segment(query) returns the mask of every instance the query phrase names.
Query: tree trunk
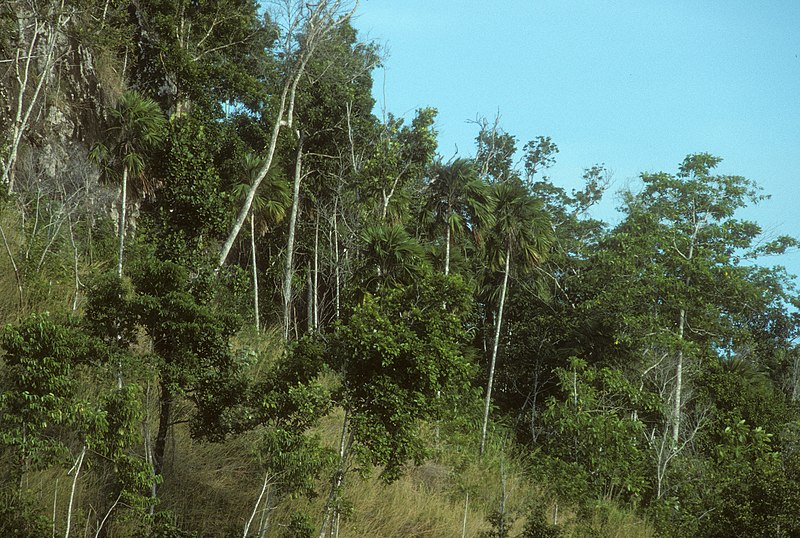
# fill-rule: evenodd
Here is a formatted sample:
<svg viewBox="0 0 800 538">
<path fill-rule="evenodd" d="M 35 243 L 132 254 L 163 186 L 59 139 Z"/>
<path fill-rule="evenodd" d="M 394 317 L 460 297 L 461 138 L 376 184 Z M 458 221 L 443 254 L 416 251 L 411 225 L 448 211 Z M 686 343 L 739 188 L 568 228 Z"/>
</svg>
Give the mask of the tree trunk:
<svg viewBox="0 0 800 538">
<path fill-rule="evenodd" d="M 289 339 L 291 313 L 291 301 L 293 269 L 293 256 L 297 218 L 299 209 L 300 186 L 302 178 L 302 161 L 303 139 L 300 134 L 298 141 L 294 175 L 293 194 L 292 208 L 290 215 L 286 254 L 284 272 L 283 293 L 284 321 L 283 332 L 285 342 Z"/>
<path fill-rule="evenodd" d="M 499 538 L 506 538 L 507 533 L 506 512 L 506 500 L 507 494 L 505 469 L 504 465 L 501 461 L 501 494 L 500 509 L 499 534 Z"/>
<path fill-rule="evenodd" d="M 258 274 L 255 235 L 254 217 L 251 213 L 250 218 L 250 230 L 251 242 L 252 264 L 253 279 L 254 299 L 254 314 L 255 328 L 257 333 L 260 332 L 259 297 L 259 291 Z"/>
<path fill-rule="evenodd" d="M 122 187 L 120 211 L 119 236 L 118 270 L 118 275 L 121 279 L 123 268 L 123 262 L 124 244 L 126 228 L 127 187 L 128 173 L 128 168 L 126 165 L 123 169 Z"/>
<path fill-rule="evenodd" d="M 679 439 L 680 426 L 681 420 L 683 369 L 683 362 L 684 356 L 683 345 L 686 317 L 686 311 L 681 307 L 679 317 L 678 335 L 680 348 L 678 352 L 678 360 L 676 370 L 676 378 L 675 397 L 673 413 L 673 426 L 672 437 L 674 445 L 677 446 Z"/>
<path fill-rule="evenodd" d="M 16 263 L 7 238 L 1 224 L 0 227 L 0 237 L 2 237 L 3 242 L 15 275 L 20 311 L 24 310 L 24 293 L 22 276 L 19 267 Z"/>
<path fill-rule="evenodd" d="M 676 378 L 675 395 L 672 422 L 673 429 L 672 434 L 672 438 L 675 448 L 679 443 L 682 408 L 683 371 L 684 353 L 684 337 L 686 322 L 686 310 L 681 306 L 679 315 L 678 336 L 679 344 L 678 359 L 676 367 Z M 693 259 L 694 248 L 702 222 L 697 220 L 697 215 L 693 212 L 694 230 L 690 237 L 688 254 L 684 257 L 690 264 Z M 690 282 L 688 275 L 685 280 L 686 289 L 688 289 Z"/>
<path fill-rule="evenodd" d="M 462 531 L 461 538 L 466 538 L 467 522 L 468 517 L 469 495 L 469 491 L 465 495 L 465 500 L 463 517 L 462 524 Z"/>
<path fill-rule="evenodd" d="M 338 195 L 334 207 L 333 222 L 334 242 L 333 240 L 334 251 L 334 261 L 335 283 L 335 314 L 337 321 L 340 317 L 340 264 L 339 247 L 338 220 L 337 214 L 338 208 Z"/>
<path fill-rule="evenodd" d="M 450 261 L 450 255 L 451 229 L 448 222 L 446 233 L 446 238 L 445 265 L 444 272 L 445 276 L 449 275 Z"/>
<path fill-rule="evenodd" d="M 509 245 L 506 250 L 506 255 L 503 285 L 502 285 L 500 302 L 497 313 L 495 336 L 490 367 L 484 406 L 484 412 L 479 454 L 482 456 L 484 454 L 488 423 L 490 404 L 497 356 L 498 352 L 504 306 L 507 290 L 510 268 L 511 249 Z"/>
<path fill-rule="evenodd" d="M 171 418 L 172 393 L 162 380 L 161 387 L 159 424 L 153 451 L 153 464 L 155 475 L 162 475 L 168 430 L 170 426 Z"/>
<path fill-rule="evenodd" d="M 72 511 L 73 507 L 76 488 L 77 483 L 87 449 L 86 445 L 84 443 L 80 454 L 73 468 L 74 472 L 69 503 L 68 506 L 66 526 L 65 534 L 65 538 L 69 538 L 71 526 Z"/>
<path fill-rule="evenodd" d="M 325 533 L 327 529 L 333 529 L 335 525 L 335 518 L 338 508 L 336 498 L 341 489 L 344 478 L 346 462 L 353 436 L 352 431 L 349 431 L 349 413 L 346 408 L 345 411 L 340 438 L 338 467 L 331 482 L 331 486 L 328 498 L 326 502 L 324 515 L 318 538 L 325 538 Z"/>
<path fill-rule="evenodd" d="M 317 212 L 315 224 L 314 252 L 313 263 L 313 327 L 314 331 L 319 331 L 319 212 Z"/>
<path fill-rule="evenodd" d="M 314 329 L 314 293 L 311 260 L 307 264 L 307 333 L 313 333 Z"/>
<path fill-rule="evenodd" d="M 252 523 L 257 513 L 257 512 L 265 493 L 270 485 L 269 481 L 271 476 L 269 472 L 266 472 L 262 488 L 255 504 L 252 512 L 243 530 L 243 538 L 247 538 L 249 534 L 249 530 Z"/>
<path fill-rule="evenodd" d="M 74 286 L 75 289 L 72 303 L 72 311 L 74 314 L 77 310 L 80 286 L 79 269 L 79 254 L 75 239 L 73 227 L 70 215 L 67 215 L 68 221 L 70 238 L 70 242 L 73 250 L 73 258 Z"/>
</svg>

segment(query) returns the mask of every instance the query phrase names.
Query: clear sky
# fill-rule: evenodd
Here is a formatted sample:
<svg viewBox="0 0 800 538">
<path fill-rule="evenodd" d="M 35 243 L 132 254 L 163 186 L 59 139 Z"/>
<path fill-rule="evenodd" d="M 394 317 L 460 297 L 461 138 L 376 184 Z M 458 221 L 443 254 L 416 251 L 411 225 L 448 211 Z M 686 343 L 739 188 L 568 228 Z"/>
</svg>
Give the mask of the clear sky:
<svg viewBox="0 0 800 538">
<path fill-rule="evenodd" d="M 708 152 L 723 158 L 719 173 L 742 175 L 759 183 L 773 198 L 743 215 L 758 222 L 773 236 L 786 233 L 800 238 L 800 1 L 678 0 L 548 0 L 362 0 L 355 23 L 362 37 L 386 46 L 385 68 L 375 71 L 375 94 L 380 108 L 410 118 L 416 108 L 432 106 L 438 109 L 439 152 L 445 157 L 474 154 L 475 125 L 468 122 L 481 115 L 491 119 L 499 112 L 503 129 L 523 143 L 539 135 L 550 136 L 559 147 L 558 164 L 548 172 L 556 184 L 570 188 L 577 187 L 584 168 L 603 162 L 613 173 L 612 192 L 635 185 L 640 172 L 674 171 L 688 153 Z M 800 252 L 766 261 L 785 265 L 792 274 L 800 274 Z M 611 195 L 595 216 L 615 222 L 615 196 Z"/>
</svg>

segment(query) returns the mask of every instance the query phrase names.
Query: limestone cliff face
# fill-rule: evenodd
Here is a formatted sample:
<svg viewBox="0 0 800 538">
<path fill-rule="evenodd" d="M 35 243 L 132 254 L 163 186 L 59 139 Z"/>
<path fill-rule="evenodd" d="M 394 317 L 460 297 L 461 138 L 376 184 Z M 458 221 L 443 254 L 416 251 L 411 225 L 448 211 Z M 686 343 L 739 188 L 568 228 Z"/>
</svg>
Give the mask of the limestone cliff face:
<svg viewBox="0 0 800 538">
<path fill-rule="evenodd" d="M 115 96 L 106 88 L 119 86 L 114 84 L 101 84 L 97 58 L 105 52 L 93 49 L 93 45 L 87 42 L 87 12 L 68 2 L 56 1 L 34 3 L 29 0 L 11 0 L 0 7 L 0 50 L 4 60 L 0 71 L 0 132 L 5 134 L 0 151 L 2 162 L 2 183 L 15 192 L 44 190 L 69 195 L 74 188 L 86 188 L 88 184 L 97 182 L 97 172 L 87 160 L 88 151 L 102 130 L 104 108 Z M 114 79 L 114 66 L 107 65 L 105 78 Z"/>
</svg>

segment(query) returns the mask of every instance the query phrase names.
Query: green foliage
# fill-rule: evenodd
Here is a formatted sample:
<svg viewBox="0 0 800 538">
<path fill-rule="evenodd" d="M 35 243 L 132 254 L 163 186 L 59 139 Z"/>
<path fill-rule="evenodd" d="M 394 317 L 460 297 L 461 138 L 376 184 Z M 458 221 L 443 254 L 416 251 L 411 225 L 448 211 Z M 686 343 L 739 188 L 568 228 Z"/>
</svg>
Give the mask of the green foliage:
<svg viewBox="0 0 800 538">
<path fill-rule="evenodd" d="M 760 427 L 752 428 L 742 420 L 724 427 L 720 433 L 721 439 L 704 475 L 708 483 L 699 491 L 686 484 L 675 497 L 667 500 L 656 513 L 662 528 L 669 529 L 672 536 L 697 536 L 720 537 L 738 534 L 753 536 L 795 535 L 800 529 L 800 520 L 789 506 L 795 506 L 800 499 L 800 488 L 795 480 L 794 468 L 786 465 L 774 444 L 773 437 Z"/>
<path fill-rule="evenodd" d="M 116 106 L 109 110 L 110 124 L 107 131 L 107 139 L 112 141 L 112 145 L 101 143 L 94 146 L 90 156 L 97 162 L 104 166 L 107 174 L 119 176 L 124 168 L 130 174 L 132 179 L 144 180 L 146 154 L 163 141 L 165 136 L 166 120 L 156 102 L 133 91 L 127 91 L 120 98 Z M 136 191 L 147 192 L 151 187 L 145 183 L 131 184 Z"/>
<path fill-rule="evenodd" d="M 189 104 L 198 108 L 206 115 L 218 118 L 221 113 L 220 103 L 227 101 L 250 104 L 263 98 L 265 92 L 257 82 L 272 62 L 267 53 L 276 34 L 268 20 L 259 17 L 256 3 L 249 0 L 217 0 L 199 3 L 161 0 L 146 0 L 137 4 L 135 12 L 138 20 L 147 22 L 139 39 L 140 54 L 131 72 L 137 86 L 154 95 L 159 95 L 163 108 L 171 113 L 183 111 Z"/>
<path fill-rule="evenodd" d="M 232 428 L 232 417 L 226 412 L 240 400 L 244 381 L 241 377 L 241 366 L 231 354 L 229 340 L 238 326 L 238 318 L 228 313 L 216 311 L 213 304 L 213 282 L 206 274 L 192 277 L 188 269 L 173 262 L 159 260 L 148 256 L 133 268 L 131 278 L 135 292 L 130 307 L 136 321 L 147 333 L 154 343 L 155 365 L 158 370 L 161 384 L 172 394 L 190 394 L 196 408 L 192 421 L 193 430 L 197 436 L 220 439 Z"/>
<path fill-rule="evenodd" d="M 406 232 L 402 226 L 396 225 L 377 225 L 366 228 L 361 235 L 363 257 L 359 271 L 362 289 L 375 292 L 384 287 L 391 287 L 409 284 L 422 273 L 424 267 L 423 250 L 420 244 Z"/>
<path fill-rule="evenodd" d="M 549 397 L 542 419 L 545 436 L 543 447 L 545 472 L 560 473 L 559 483 L 571 484 L 568 475 L 573 474 L 574 486 L 569 486 L 559 493 L 565 498 L 575 502 L 586 494 L 596 497 L 630 499 L 641 496 L 647 488 L 649 470 L 644 435 L 645 426 L 636 416 L 636 412 L 643 414 L 656 410 L 659 404 L 656 395 L 644 393 L 627 381 L 619 370 L 589 368 L 585 361 L 571 359 L 571 369 L 556 369 L 563 400 Z"/>
<path fill-rule="evenodd" d="M 476 244 L 480 245 L 487 229 L 494 223 L 494 199 L 487 184 L 480 179 L 474 162 L 467 159 L 458 159 L 446 164 L 439 162 L 434 164 L 429 172 L 430 179 L 426 187 L 425 202 L 422 211 L 422 223 L 435 238 L 442 230 L 446 231 L 445 241 L 451 241 L 469 232 Z M 449 255 L 449 249 L 457 245 L 445 245 Z"/>
<path fill-rule="evenodd" d="M 413 196 L 420 186 L 427 166 L 432 162 L 436 148 L 436 135 L 434 123 L 437 112 L 433 107 L 418 110 L 410 125 L 405 127 L 403 119 L 389 115 L 385 125 L 379 127 L 372 153 L 364 163 L 359 175 L 359 187 L 364 189 L 371 199 L 379 202 L 373 210 L 373 215 L 395 224 L 401 223 L 405 215 L 409 214 Z"/>
<path fill-rule="evenodd" d="M 96 174 L 82 159 L 62 163 L 54 179 L 31 163 L 29 192 L 2 193 L 7 301 L 19 323 L 3 329 L 0 363 L 0 535 L 39 537 L 52 529 L 39 515 L 65 487 L 49 486 L 87 448 L 74 515 L 89 520 L 115 505 L 105 532 L 117 535 L 186 536 L 183 499 L 165 499 L 151 518 L 153 483 L 180 478 L 165 462 L 172 427 L 188 421 L 190 438 L 229 443 L 231 464 L 213 462 L 211 471 L 251 485 L 239 472 L 267 477 L 270 489 L 266 511 L 302 495 L 304 505 L 282 530 L 287 537 L 313 534 L 311 511 L 324 474 L 334 475 L 328 507 L 357 514 L 359 505 L 348 505 L 337 478 L 380 465 L 384 481 L 397 480 L 406 465 L 434 454 L 451 491 L 481 495 L 487 472 L 461 477 L 487 464 L 473 455 L 480 413 L 473 358 L 502 351 L 495 382 L 496 428 L 491 454 L 513 453 L 499 433 L 515 430 L 530 470 L 547 494 L 574 503 L 580 524 L 548 525 L 545 498 L 522 513 L 517 505 L 491 514 L 490 501 L 479 509 L 493 527 L 486 536 L 506 536 L 514 518 L 525 518 L 523 537 L 602 534 L 615 504 L 642 508 L 667 536 L 800 535 L 800 461 L 797 298 L 786 271 L 753 264 L 799 244 L 787 235 L 764 241 L 759 225 L 739 217 L 737 211 L 764 198 L 754 182 L 717 172 L 721 159 L 706 153 L 688 155 L 674 173 L 644 173 L 640 191 L 622 194 L 622 221 L 611 229 L 585 215 L 606 189 L 609 176 L 601 165 L 586 168 L 582 188 L 568 193 L 544 175 L 560 150 L 549 137 L 539 136 L 518 148 L 517 138 L 481 121 L 475 156 L 444 162 L 436 154 L 435 108 L 420 109 L 409 122 L 388 113 L 383 123 L 373 115 L 372 70 L 380 61 L 375 44 L 362 42 L 349 20 L 337 21 L 317 43 L 298 85 L 292 121 L 279 137 L 273 163 L 252 206 L 252 253 L 242 242 L 219 274 L 207 263 L 263 162 L 282 89 L 306 40 L 307 20 L 286 33 L 253 0 L 68 0 L 62 5 L 70 20 L 53 36 L 58 63 L 51 73 L 30 72 L 35 80 L 50 80 L 42 111 L 64 112 L 76 129 L 70 152 L 86 144 L 107 183 L 129 179 L 132 223 L 119 222 L 120 254 L 127 227 L 132 262 L 124 278 L 101 272 L 112 261 L 110 206 L 122 218 L 115 188 L 88 188 Z M 285 255 L 289 176 L 295 161 L 298 132 L 303 135 L 303 165 L 294 254 L 297 271 L 290 298 L 295 328 L 306 309 L 314 332 L 272 357 L 235 349 L 244 297 L 250 297 L 245 269 L 275 279 Z M 28 47 L 33 31 L 63 12 L 14 0 L 0 5 L 0 56 L 12 59 Z M 51 146 L 60 133 L 30 125 L 20 155 Z M 17 102 L 13 61 L 5 76 L 0 106 Z M 73 322 L 34 312 L 63 309 L 61 294 L 69 287 Z M 191 529 L 228 534 L 242 515 L 232 514 L 213 531 L 191 521 Z M 284 299 L 267 283 L 261 320 Z M 345 415 L 340 455 L 328 423 Z M 462 279 L 434 274 L 431 259 Z M 11 115 L 0 114 L 0 133 L 9 132 Z M 319 5 L 298 3 L 302 17 Z M 506 312 L 498 309 L 500 295 L 508 298 Z M 28 480 L 42 491 L 22 490 Z"/>
<path fill-rule="evenodd" d="M 65 429 L 81 433 L 88 443 L 94 444 L 93 434 L 103 420 L 102 412 L 81 396 L 73 370 L 81 364 L 95 361 L 102 362 L 106 353 L 102 346 L 74 329 L 56 324 L 47 316 L 32 315 L 18 326 L 7 326 L 3 331 L 2 346 L 5 351 L 4 389 L 0 397 L 0 421 L 2 428 L 0 439 L 5 447 L 14 451 L 18 473 L 33 469 L 41 469 L 62 461 L 69 453 Z"/>
<path fill-rule="evenodd" d="M 314 525 L 308 515 L 302 512 L 293 514 L 286 528 L 281 535 L 284 538 L 311 538 L 316 534 Z"/>
<path fill-rule="evenodd" d="M 406 287 L 385 289 L 378 296 L 366 295 L 362 303 L 355 307 L 346 322 L 337 327 L 331 342 L 332 356 L 343 375 L 344 404 L 350 412 L 357 443 L 363 448 L 364 457 L 373 464 L 384 465 L 383 475 L 388 481 L 397 478 L 407 460 L 420 461 L 426 450 L 419 432 L 420 421 L 435 418 L 437 411 L 437 394 L 464 387 L 473 369 L 462 353 L 466 340 L 463 322 L 471 314 L 468 292 L 459 279 L 429 273 L 419 281 Z"/>
<path fill-rule="evenodd" d="M 526 522 L 521 538 L 559 538 L 563 535 L 562 528 L 554 524 L 548 523 L 546 515 L 546 506 L 539 500 L 532 502 L 526 513 Z"/>
<path fill-rule="evenodd" d="M 208 128 L 192 117 L 174 118 L 170 123 L 167 143 L 157 156 L 161 164 L 157 172 L 158 185 L 153 198 L 144 207 L 151 219 L 147 231 L 149 238 L 157 244 L 157 254 L 159 258 L 179 262 L 185 265 L 195 265 L 211 248 L 213 239 L 222 234 L 227 221 L 228 198 L 221 190 L 221 180 L 213 160 L 217 142 L 214 127 Z"/>
<path fill-rule="evenodd" d="M 0 494 L 0 535 L 11 538 L 39 538 L 48 534 L 52 526 L 46 517 L 38 513 L 33 499 L 24 494 L 17 492 L 9 493 L 3 490 Z"/>
<path fill-rule="evenodd" d="M 527 267 L 540 262 L 545 258 L 551 246 L 553 233 L 549 216 L 544 209 L 542 201 L 532 197 L 518 180 L 494 184 L 494 196 L 496 200 L 495 219 L 489 241 L 488 249 L 493 267 L 498 268 L 502 267 L 507 256 L 513 255 L 522 261 L 522 266 Z"/>
<path fill-rule="evenodd" d="M 11 483 L 18 482 L 24 474 L 53 467 L 73 465 L 71 452 L 80 451 L 82 446 L 88 449 L 87 463 L 90 468 L 107 468 L 109 485 L 108 495 L 119 495 L 129 509 L 141 513 L 150 506 L 149 496 L 153 478 L 150 466 L 134 451 L 140 440 L 139 429 L 142 417 L 140 390 L 134 383 L 120 389 L 110 388 L 107 365 L 113 354 L 105 344 L 82 331 L 78 325 L 59 325 L 46 316 L 33 315 L 15 327 L 9 326 L 4 331 L 2 345 L 5 352 L 4 391 L 0 397 L 0 420 L 3 426 L 2 444 L 11 460 Z M 86 391 L 87 376 L 99 380 L 99 386 Z"/>
</svg>

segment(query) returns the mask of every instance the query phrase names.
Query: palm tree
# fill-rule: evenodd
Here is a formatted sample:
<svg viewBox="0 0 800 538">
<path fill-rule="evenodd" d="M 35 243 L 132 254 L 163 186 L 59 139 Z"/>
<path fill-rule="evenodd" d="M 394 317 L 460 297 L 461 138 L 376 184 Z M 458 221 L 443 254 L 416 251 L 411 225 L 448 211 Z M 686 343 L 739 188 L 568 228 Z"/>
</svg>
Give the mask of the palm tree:
<svg viewBox="0 0 800 538">
<path fill-rule="evenodd" d="M 249 216 L 251 257 L 254 294 L 254 315 L 256 332 L 260 331 L 259 292 L 256 243 L 256 221 L 259 221 L 259 231 L 262 235 L 268 232 L 272 226 L 280 223 L 286 217 L 286 211 L 290 201 L 288 184 L 280 178 L 272 170 L 265 177 L 260 190 L 254 196 Z M 265 158 L 248 152 L 244 157 L 243 164 L 247 181 L 234 186 L 234 194 L 237 199 L 244 200 L 251 186 L 256 179 L 265 162 Z"/>
<path fill-rule="evenodd" d="M 134 192 L 146 192 L 149 188 L 144 173 L 147 153 L 156 147 L 165 137 L 166 120 L 159 106 L 156 102 L 133 91 L 127 91 L 121 97 L 116 106 L 109 113 L 111 124 L 107 131 L 114 143 L 111 147 L 99 143 L 92 149 L 91 156 L 98 162 L 104 165 L 108 175 L 121 173 L 121 191 L 119 235 L 118 276 L 122 275 L 129 180 L 135 179 Z"/>
<path fill-rule="evenodd" d="M 444 272 L 447 276 L 450 271 L 451 245 L 454 235 L 471 232 L 477 243 L 480 241 L 480 233 L 483 228 L 491 226 L 494 221 L 493 211 L 494 207 L 494 200 L 488 185 L 480 179 L 473 161 L 466 159 L 458 159 L 448 164 L 438 163 L 434 168 L 428 188 L 428 196 L 424 216 L 437 228 L 443 226 L 445 230 L 445 259 Z"/>
<path fill-rule="evenodd" d="M 495 184 L 494 192 L 496 200 L 495 219 L 489 251 L 492 258 L 491 265 L 495 267 L 503 266 L 503 281 L 500 293 L 500 299 L 495 318 L 495 333 L 484 405 L 484 411 L 480 447 L 480 455 L 484 452 L 493 382 L 501 332 L 501 326 L 513 257 L 524 267 L 530 267 L 535 264 L 541 262 L 551 244 L 553 235 L 552 225 L 541 201 L 532 197 L 519 181 L 511 181 Z"/>
<path fill-rule="evenodd" d="M 417 276 L 421 265 L 424 251 L 421 245 L 400 225 L 380 224 L 366 228 L 361 235 L 363 262 L 361 271 L 364 289 L 375 291 L 385 285 L 392 286 L 408 284 Z"/>
</svg>

